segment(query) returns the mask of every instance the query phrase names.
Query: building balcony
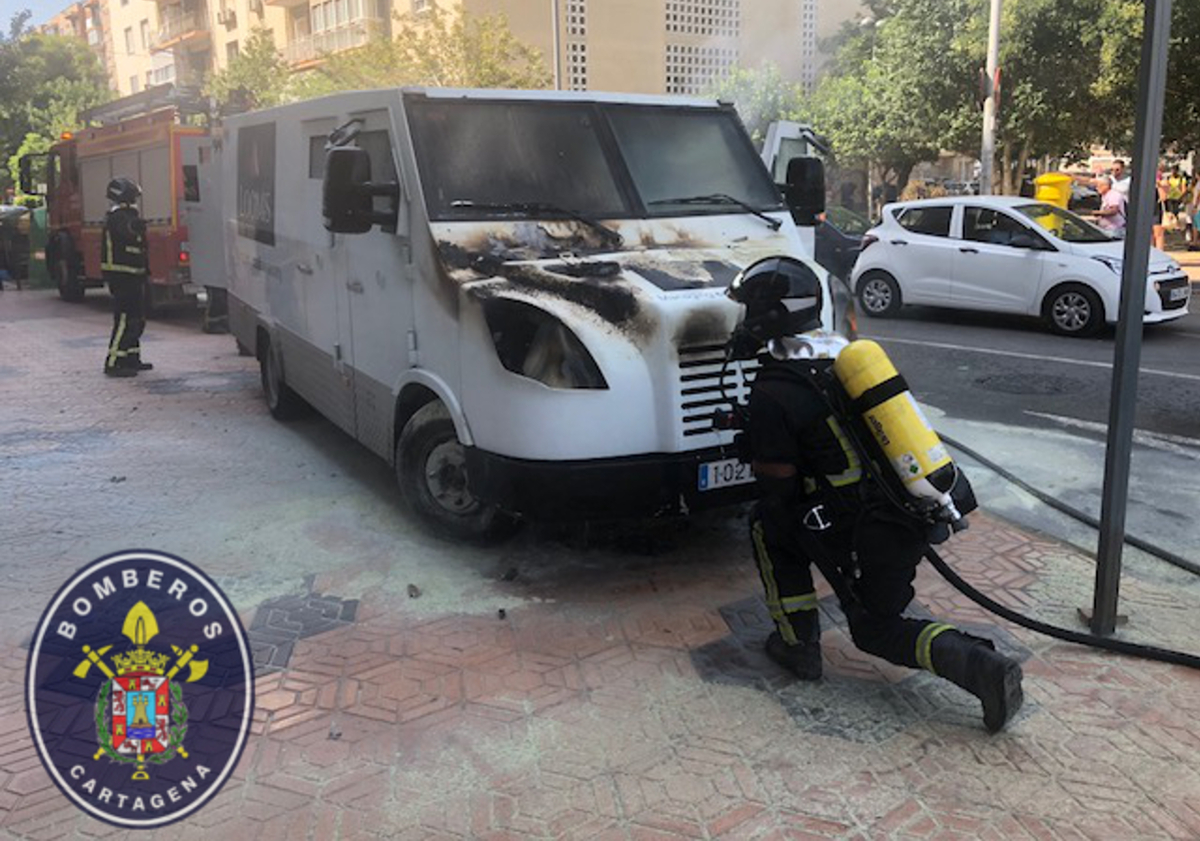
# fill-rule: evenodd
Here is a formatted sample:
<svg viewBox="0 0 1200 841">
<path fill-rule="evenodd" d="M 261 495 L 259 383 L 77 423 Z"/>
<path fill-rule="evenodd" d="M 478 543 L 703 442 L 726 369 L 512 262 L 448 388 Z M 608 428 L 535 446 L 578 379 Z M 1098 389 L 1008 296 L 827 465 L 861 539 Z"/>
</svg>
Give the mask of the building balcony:
<svg viewBox="0 0 1200 841">
<path fill-rule="evenodd" d="M 309 0 L 264 0 L 265 5 L 268 6 L 280 8 L 288 8 L 298 6 L 309 7 Z"/>
<path fill-rule="evenodd" d="M 286 62 L 297 69 L 319 63 L 325 56 L 363 46 L 373 39 L 386 33 L 385 21 L 373 18 L 365 18 L 301 38 L 295 39 L 281 50 L 281 55 Z"/>
<path fill-rule="evenodd" d="M 207 13 L 203 8 L 184 12 L 162 15 L 161 25 L 150 45 L 151 52 L 159 52 L 186 46 L 191 47 L 207 45 L 210 35 L 210 26 Z"/>
</svg>

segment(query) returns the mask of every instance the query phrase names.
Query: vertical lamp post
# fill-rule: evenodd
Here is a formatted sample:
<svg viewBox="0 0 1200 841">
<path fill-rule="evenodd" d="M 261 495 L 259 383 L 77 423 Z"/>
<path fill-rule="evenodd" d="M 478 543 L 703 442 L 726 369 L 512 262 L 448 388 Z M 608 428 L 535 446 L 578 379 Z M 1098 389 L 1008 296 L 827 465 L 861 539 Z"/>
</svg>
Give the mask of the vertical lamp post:
<svg viewBox="0 0 1200 841">
<path fill-rule="evenodd" d="M 1120 305 L 1110 402 L 1099 542 L 1091 630 L 1096 635 L 1112 635 L 1116 625 L 1119 583 L 1124 539 L 1137 388 L 1143 330 L 1143 315 L 1156 187 L 1156 174 L 1163 118 L 1171 19 L 1172 0 L 1145 0 L 1145 19 L 1139 78 L 1133 173 L 1122 272 Z"/>
<path fill-rule="evenodd" d="M 562 90 L 561 51 L 560 0 L 551 0 L 554 77 L 555 90 Z"/>
<path fill-rule="evenodd" d="M 986 71 L 987 77 L 984 86 L 983 132 L 981 154 L 980 195 L 991 195 L 993 191 L 993 174 L 995 155 L 995 140 L 996 120 L 998 104 L 996 87 L 998 76 L 1002 0 L 991 0 L 991 4 Z"/>
</svg>

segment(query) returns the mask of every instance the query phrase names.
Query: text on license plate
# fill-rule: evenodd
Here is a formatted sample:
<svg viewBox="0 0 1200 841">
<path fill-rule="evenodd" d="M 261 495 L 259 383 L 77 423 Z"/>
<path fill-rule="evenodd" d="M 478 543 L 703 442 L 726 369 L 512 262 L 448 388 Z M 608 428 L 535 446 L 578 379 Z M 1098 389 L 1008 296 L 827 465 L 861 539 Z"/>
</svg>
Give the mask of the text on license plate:
<svg viewBox="0 0 1200 841">
<path fill-rule="evenodd" d="M 750 465 L 742 462 L 735 458 L 705 463 L 699 465 L 698 482 L 698 490 L 705 491 L 725 487 L 748 484 L 755 480 Z"/>
<path fill-rule="evenodd" d="M 1184 286 L 1170 290 L 1170 300 L 1173 301 L 1183 300 L 1187 298 L 1190 290 L 1188 286 Z"/>
</svg>

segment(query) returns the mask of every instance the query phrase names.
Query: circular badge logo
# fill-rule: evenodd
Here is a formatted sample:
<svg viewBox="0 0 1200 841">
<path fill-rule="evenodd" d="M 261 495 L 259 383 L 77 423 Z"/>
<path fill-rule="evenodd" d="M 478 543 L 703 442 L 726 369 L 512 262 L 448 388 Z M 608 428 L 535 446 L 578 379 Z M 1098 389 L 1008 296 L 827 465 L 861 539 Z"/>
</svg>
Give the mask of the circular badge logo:
<svg viewBox="0 0 1200 841">
<path fill-rule="evenodd" d="M 26 680 L 28 723 L 41 760 L 58 786 L 74 803 L 98 819 L 124 827 L 153 828 L 184 818 L 211 800 L 232 773 L 247 741 L 253 708 L 253 668 L 245 631 L 226 597 L 209 578 L 188 562 L 160 552 L 136 550 L 103 557 L 80 570 L 61 588 L 44 613 L 31 643 Z"/>
</svg>

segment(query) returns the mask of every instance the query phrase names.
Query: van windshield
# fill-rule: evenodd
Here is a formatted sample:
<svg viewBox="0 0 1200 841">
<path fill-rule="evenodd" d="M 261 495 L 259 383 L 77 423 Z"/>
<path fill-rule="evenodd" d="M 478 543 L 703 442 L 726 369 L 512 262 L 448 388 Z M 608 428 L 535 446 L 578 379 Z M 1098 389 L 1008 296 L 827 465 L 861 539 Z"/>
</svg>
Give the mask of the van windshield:
<svg viewBox="0 0 1200 841">
<path fill-rule="evenodd" d="M 665 199 L 727 194 L 757 209 L 782 209 L 781 198 L 732 113 L 705 109 L 576 102 L 412 99 L 408 102 L 409 123 L 429 215 L 435 221 L 522 217 L 520 210 L 504 209 L 521 203 L 554 205 L 594 218 L 647 218 L 653 216 L 734 212 L 728 203 L 651 204 Z"/>
</svg>

